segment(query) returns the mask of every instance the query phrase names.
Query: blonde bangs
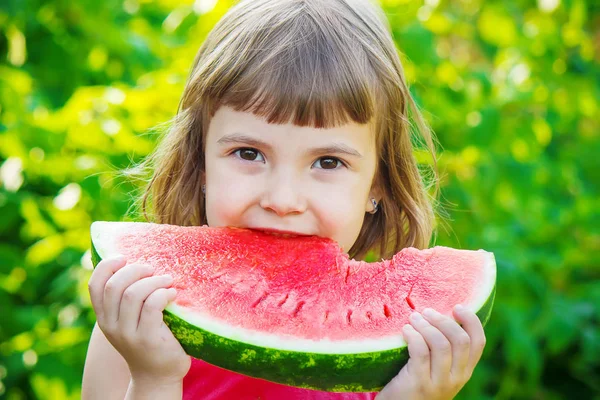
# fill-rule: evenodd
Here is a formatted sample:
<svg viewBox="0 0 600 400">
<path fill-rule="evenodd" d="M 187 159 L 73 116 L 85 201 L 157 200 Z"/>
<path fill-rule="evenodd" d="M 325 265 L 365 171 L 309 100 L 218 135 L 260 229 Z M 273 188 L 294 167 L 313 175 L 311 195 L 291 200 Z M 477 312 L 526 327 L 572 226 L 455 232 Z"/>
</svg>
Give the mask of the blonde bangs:
<svg viewBox="0 0 600 400">
<path fill-rule="evenodd" d="M 381 92 L 376 75 L 363 48 L 357 45 L 356 36 L 344 24 L 327 19 L 328 13 L 311 2 L 288 2 L 275 12 L 268 8 L 254 10 L 261 13 L 254 22 L 258 25 L 252 31 L 243 26 L 252 16 L 234 7 L 221 23 L 236 27 L 218 40 L 222 43 L 206 56 L 215 62 L 201 61 L 190 83 L 193 94 L 202 98 L 189 99 L 183 107 L 194 101 L 211 104 L 213 114 L 220 105 L 229 105 L 237 111 L 246 111 L 262 117 L 270 123 L 292 123 L 296 125 L 328 128 L 352 121 L 363 124 L 368 123 L 375 114 L 377 93 Z M 220 27 L 215 27 L 215 34 L 220 33 Z"/>
</svg>

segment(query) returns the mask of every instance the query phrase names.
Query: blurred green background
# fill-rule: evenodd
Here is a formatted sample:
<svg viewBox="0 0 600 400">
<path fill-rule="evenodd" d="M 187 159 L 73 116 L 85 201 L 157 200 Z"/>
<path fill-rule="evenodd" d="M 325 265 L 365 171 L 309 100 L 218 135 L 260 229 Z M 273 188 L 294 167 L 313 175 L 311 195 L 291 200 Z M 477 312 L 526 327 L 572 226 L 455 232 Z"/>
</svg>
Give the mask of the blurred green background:
<svg viewBox="0 0 600 400">
<path fill-rule="evenodd" d="M 398 1 L 383 1 L 414 95 L 441 141 L 442 200 L 451 219 L 439 229 L 437 244 L 494 251 L 498 264 L 498 290 L 484 357 L 459 399 L 600 399 L 600 204 L 600 17 L 598 1 L 569 0 L 507 1 L 458 0 Z M 1 0 L 0 13 L 0 399 L 79 399 L 80 383 L 88 339 L 95 320 L 87 291 L 90 223 L 94 220 L 122 220 L 132 202 L 134 186 L 116 173 L 147 155 L 156 144 L 155 126 L 173 117 L 193 57 L 208 31 L 230 6 L 231 1 Z"/>
</svg>

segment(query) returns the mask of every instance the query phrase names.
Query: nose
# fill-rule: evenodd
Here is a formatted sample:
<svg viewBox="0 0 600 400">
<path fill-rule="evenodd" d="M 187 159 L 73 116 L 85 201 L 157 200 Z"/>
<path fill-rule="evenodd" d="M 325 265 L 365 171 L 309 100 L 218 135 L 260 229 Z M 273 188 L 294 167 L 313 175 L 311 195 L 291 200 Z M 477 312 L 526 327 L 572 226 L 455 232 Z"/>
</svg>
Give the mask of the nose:
<svg viewBox="0 0 600 400">
<path fill-rule="evenodd" d="M 306 197 L 302 193 L 302 189 L 299 185 L 295 183 L 295 179 L 289 174 L 279 174 L 278 178 L 273 176 L 267 185 L 260 202 L 260 206 L 264 209 L 275 213 L 279 216 L 284 216 L 290 214 L 300 214 L 306 211 L 307 205 Z"/>
</svg>

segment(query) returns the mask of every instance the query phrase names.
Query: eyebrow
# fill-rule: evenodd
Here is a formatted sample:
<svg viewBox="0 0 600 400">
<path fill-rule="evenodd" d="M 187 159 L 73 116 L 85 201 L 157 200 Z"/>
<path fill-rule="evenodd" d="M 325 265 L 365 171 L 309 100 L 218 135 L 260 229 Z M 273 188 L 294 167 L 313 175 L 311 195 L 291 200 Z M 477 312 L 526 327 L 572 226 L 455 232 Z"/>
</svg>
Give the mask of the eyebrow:
<svg viewBox="0 0 600 400">
<path fill-rule="evenodd" d="M 359 158 L 363 157 L 361 153 L 344 143 L 335 142 L 325 146 L 308 149 L 307 153 L 312 155 L 319 154 L 343 154 Z M 261 147 L 272 151 L 272 146 L 263 141 L 242 133 L 234 133 L 223 136 L 216 142 L 221 145 L 236 143 L 244 144 L 250 146 Z"/>
</svg>

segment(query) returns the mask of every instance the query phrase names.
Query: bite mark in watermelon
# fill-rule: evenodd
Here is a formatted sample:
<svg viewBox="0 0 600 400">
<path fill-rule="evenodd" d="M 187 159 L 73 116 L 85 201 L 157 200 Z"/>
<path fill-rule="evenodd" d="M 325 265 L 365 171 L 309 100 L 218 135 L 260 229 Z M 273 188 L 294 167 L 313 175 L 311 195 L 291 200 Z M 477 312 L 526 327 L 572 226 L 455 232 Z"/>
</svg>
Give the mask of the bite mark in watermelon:
<svg viewBox="0 0 600 400">
<path fill-rule="evenodd" d="M 437 247 L 425 250 L 406 248 L 391 259 L 373 263 L 351 260 L 333 240 L 315 237 L 277 237 L 263 232 L 233 228 L 187 227 L 131 222 L 94 222 L 91 227 L 93 263 L 117 254 L 126 255 L 129 263 L 148 263 L 156 268 L 155 274 L 171 274 L 178 292 L 177 297 L 165 310 L 164 319 L 188 354 L 224 368 L 251 376 L 300 387 L 337 392 L 377 391 L 390 381 L 408 360 L 408 351 L 401 332 L 411 313 L 429 307 L 447 315 L 452 315 L 452 307 L 459 303 L 476 312 L 484 325 L 489 320 L 495 293 L 496 268 L 493 254 L 482 250 L 474 251 Z"/>
</svg>

